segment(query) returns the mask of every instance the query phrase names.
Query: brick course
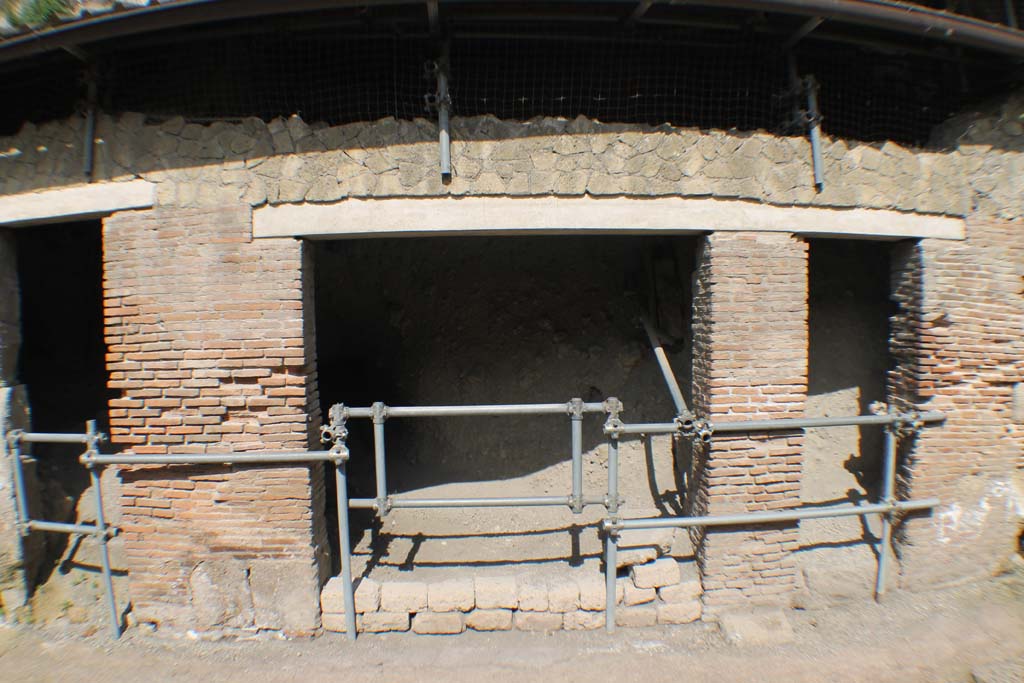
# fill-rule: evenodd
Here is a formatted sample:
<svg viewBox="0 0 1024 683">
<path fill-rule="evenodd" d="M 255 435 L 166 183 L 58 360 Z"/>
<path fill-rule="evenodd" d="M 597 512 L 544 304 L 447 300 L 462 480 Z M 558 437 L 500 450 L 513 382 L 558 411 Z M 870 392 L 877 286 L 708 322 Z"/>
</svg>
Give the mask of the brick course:
<svg viewBox="0 0 1024 683">
<path fill-rule="evenodd" d="M 796 417 L 803 415 L 807 392 L 808 314 L 807 243 L 788 234 L 720 233 L 707 236 L 699 252 L 694 296 L 693 355 L 694 404 L 696 413 L 715 422 Z M 715 434 L 711 443 L 695 445 L 690 514 L 707 515 L 765 511 L 798 506 L 804 436 L 799 432 Z M 704 601 L 710 612 L 736 602 L 776 602 L 795 588 L 797 568 L 791 553 L 798 545 L 796 525 L 782 524 L 748 530 L 716 529 L 695 532 L 697 555 L 703 577 Z"/>
<path fill-rule="evenodd" d="M 117 214 L 104 221 L 105 321 L 109 386 L 122 394 L 110 402 L 112 441 L 137 454 L 185 453 L 192 454 L 266 450 L 305 450 L 319 424 L 311 322 L 303 314 L 311 295 L 302 243 L 292 240 L 252 242 L 248 207 L 207 211 L 160 210 Z M 297 615 L 260 619 L 258 610 L 240 626 L 312 632 L 319 624 L 316 596 L 327 564 L 323 506 L 323 477 L 321 467 L 258 467 L 224 466 L 188 467 L 139 466 L 121 469 L 123 522 L 131 580 L 131 595 L 137 619 L 175 628 L 213 628 L 225 625 L 189 604 L 198 586 L 195 572 L 202 562 L 206 568 L 200 585 L 225 600 L 249 604 L 265 597 L 253 593 L 257 583 L 296 593 Z M 277 572 L 295 574 L 287 580 L 256 581 L 253 572 Z M 241 573 L 211 568 L 228 559 L 241 562 Z M 281 560 L 278 565 L 259 563 L 267 559 Z"/>
<path fill-rule="evenodd" d="M 1013 387 L 1024 380 L 1024 300 L 1021 295 L 1024 270 L 1024 234 L 1019 223 L 974 220 L 969 223 L 967 242 L 925 240 L 900 245 L 893 263 L 894 293 L 900 309 L 892 320 L 892 352 L 897 364 L 890 375 L 890 399 L 896 406 L 943 410 L 948 420 L 941 426 L 928 428 L 901 446 L 900 491 L 901 497 L 938 497 L 942 503 L 933 516 L 913 516 L 900 528 L 898 549 L 903 559 L 904 585 L 914 587 L 987 574 L 1014 552 L 1024 501 L 1018 470 L 1024 465 L 1024 431 L 1013 420 Z"/>
</svg>

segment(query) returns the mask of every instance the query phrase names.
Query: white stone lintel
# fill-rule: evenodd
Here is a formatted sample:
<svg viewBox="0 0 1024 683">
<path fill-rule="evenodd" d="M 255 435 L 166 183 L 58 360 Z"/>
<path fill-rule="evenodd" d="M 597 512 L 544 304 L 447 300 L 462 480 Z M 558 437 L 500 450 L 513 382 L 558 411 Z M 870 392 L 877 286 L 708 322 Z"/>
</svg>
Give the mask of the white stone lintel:
<svg viewBox="0 0 1024 683">
<path fill-rule="evenodd" d="M 785 232 L 809 236 L 859 237 L 876 239 L 929 238 L 961 240 L 965 238 L 965 220 L 957 217 L 917 214 L 881 209 L 776 206 L 735 199 L 664 197 L 657 198 L 527 197 L 464 197 L 353 199 L 327 204 L 310 203 L 267 206 L 254 211 L 253 235 L 258 238 L 283 237 L 327 238 L 342 237 L 408 237 L 432 235 L 656 233 L 665 234 L 690 234 L 717 231 Z"/>
<path fill-rule="evenodd" d="M 0 226 L 15 227 L 98 218 L 123 210 L 147 208 L 154 206 L 156 185 L 144 180 L 132 180 L 123 182 L 105 182 L 11 195 L 0 196 Z"/>
</svg>

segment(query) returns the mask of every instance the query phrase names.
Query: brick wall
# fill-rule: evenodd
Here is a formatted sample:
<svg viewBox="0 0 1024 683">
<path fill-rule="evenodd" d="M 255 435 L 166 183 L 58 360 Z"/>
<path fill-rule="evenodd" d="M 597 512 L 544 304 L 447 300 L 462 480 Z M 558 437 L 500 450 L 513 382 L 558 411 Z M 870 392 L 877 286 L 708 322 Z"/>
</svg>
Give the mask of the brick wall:
<svg viewBox="0 0 1024 683">
<path fill-rule="evenodd" d="M 714 421 L 795 417 L 803 414 L 807 393 L 808 303 L 806 242 L 787 234 L 709 234 L 698 256 L 694 302 L 694 354 L 693 367 L 695 412 Z M 695 455 L 691 514 L 722 514 L 765 511 L 799 505 L 803 435 L 799 432 L 775 432 L 768 434 L 717 434 L 710 445 L 698 445 Z M 781 601 L 796 585 L 797 566 L 791 554 L 798 542 L 796 525 L 772 525 L 742 531 L 720 528 L 697 533 L 698 561 L 702 570 L 705 605 L 710 613 L 736 603 Z"/>
<path fill-rule="evenodd" d="M 901 496 L 919 498 L 937 496 L 943 503 L 934 515 L 912 516 L 902 528 L 899 536 L 905 585 L 913 587 L 987 574 L 1014 552 L 1020 519 L 1024 516 L 1024 495 L 1018 470 L 1024 456 L 1024 427 L 1013 419 L 1013 387 L 1024 379 L 1024 300 L 1022 296 L 1024 237 L 1020 224 L 971 220 L 966 242 L 927 240 L 900 245 L 894 260 L 894 295 L 900 307 L 893 319 L 892 349 L 896 365 L 890 376 L 890 392 L 893 403 L 946 411 L 948 419 L 944 426 L 928 428 L 901 448 Z"/>
<path fill-rule="evenodd" d="M 305 316 L 313 283 L 301 242 L 292 240 L 251 241 L 251 211 L 245 207 L 214 210 L 161 210 L 115 214 L 104 222 L 105 316 L 109 385 L 122 393 L 110 403 L 112 441 L 138 454 L 279 450 L 305 450 L 319 422 L 311 319 Z M 323 473 L 321 467 L 161 467 L 123 468 L 123 524 L 131 582 L 131 596 L 137 618 L 174 629 L 259 628 L 306 632 L 319 626 L 318 591 L 327 564 L 323 514 Z"/>
</svg>

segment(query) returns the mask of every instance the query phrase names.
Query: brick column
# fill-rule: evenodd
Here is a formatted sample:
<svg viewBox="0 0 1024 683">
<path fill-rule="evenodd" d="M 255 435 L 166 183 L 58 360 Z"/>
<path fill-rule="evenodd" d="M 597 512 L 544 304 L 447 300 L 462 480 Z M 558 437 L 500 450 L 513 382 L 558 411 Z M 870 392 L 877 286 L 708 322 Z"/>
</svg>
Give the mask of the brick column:
<svg viewBox="0 0 1024 683">
<path fill-rule="evenodd" d="M 918 437 L 901 445 L 901 498 L 939 497 L 943 505 L 932 515 L 913 515 L 897 530 L 904 586 L 913 587 L 987 575 L 1014 553 L 1024 514 L 1024 425 L 1014 413 L 1014 392 L 1024 380 L 1024 299 L 1021 294 L 1024 271 L 1024 232 L 1018 224 L 974 220 L 969 222 L 967 241 L 924 240 L 900 245 L 893 258 L 894 297 L 900 307 L 892 322 L 891 349 L 896 362 L 889 381 L 890 401 L 898 407 L 943 410 L 949 415 L 945 425 L 925 428 Z"/>
<path fill-rule="evenodd" d="M 110 387 L 122 392 L 109 406 L 113 441 L 137 454 L 306 449 L 319 424 L 312 326 L 312 273 L 301 242 L 290 239 L 252 241 L 249 207 L 212 210 L 160 210 L 114 214 L 104 225 L 105 317 Z M 323 469 L 315 467 L 140 467 L 121 470 L 123 519 L 132 600 L 137 619 L 171 629 L 278 629 L 295 633 L 311 632 L 319 626 L 318 591 L 329 562 L 323 513 Z"/>
<path fill-rule="evenodd" d="M 713 233 L 706 238 L 699 253 L 694 296 L 693 357 L 694 400 L 696 413 L 717 422 L 748 419 L 802 417 L 807 394 L 808 322 L 807 244 L 789 234 Z M 800 431 L 747 434 L 715 434 L 711 445 L 700 444 L 695 450 L 692 502 L 694 514 L 717 515 L 771 510 L 799 506 L 803 435 Z M 797 568 L 792 553 L 798 545 L 797 527 L 791 523 L 740 530 L 714 528 L 696 533 L 697 556 L 703 578 L 705 606 L 710 614 L 732 605 L 781 602 L 796 585 Z"/>
</svg>

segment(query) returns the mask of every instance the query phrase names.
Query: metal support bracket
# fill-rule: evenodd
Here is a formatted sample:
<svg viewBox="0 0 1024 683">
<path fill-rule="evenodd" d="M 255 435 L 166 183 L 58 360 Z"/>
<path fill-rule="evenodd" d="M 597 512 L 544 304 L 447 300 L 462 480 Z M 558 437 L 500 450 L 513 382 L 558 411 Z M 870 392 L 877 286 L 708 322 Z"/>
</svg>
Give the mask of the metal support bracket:
<svg viewBox="0 0 1024 683">
<path fill-rule="evenodd" d="M 448 44 L 445 42 L 438 59 L 427 63 L 427 75 L 436 79 L 436 92 L 425 94 L 425 103 L 428 111 L 437 113 L 439 133 L 439 163 L 442 182 L 447 184 L 451 179 L 450 114 L 452 101 L 449 90 L 450 64 Z"/>
<path fill-rule="evenodd" d="M 792 117 L 787 126 L 790 130 L 807 132 L 811 144 L 814 185 L 817 192 L 822 192 L 824 188 L 824 164 L 822 155 L 820 126 L 822 118 L 818 104 L 818 95 L 819 85 L 814 75 L 799 76 L 795 55 L 789 54 L 790 89 L 785 95 L 793 101 Z"/>
</svg>

